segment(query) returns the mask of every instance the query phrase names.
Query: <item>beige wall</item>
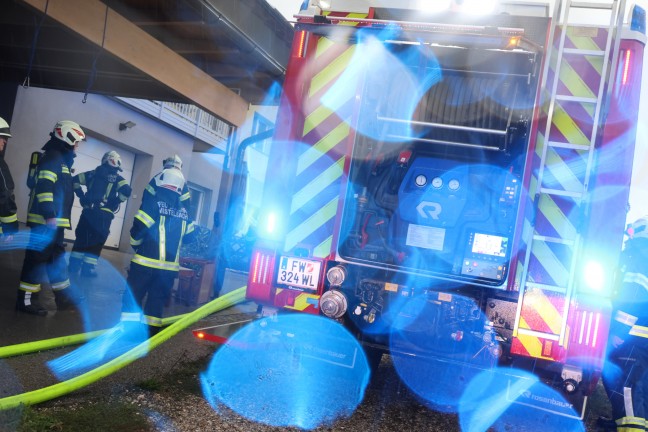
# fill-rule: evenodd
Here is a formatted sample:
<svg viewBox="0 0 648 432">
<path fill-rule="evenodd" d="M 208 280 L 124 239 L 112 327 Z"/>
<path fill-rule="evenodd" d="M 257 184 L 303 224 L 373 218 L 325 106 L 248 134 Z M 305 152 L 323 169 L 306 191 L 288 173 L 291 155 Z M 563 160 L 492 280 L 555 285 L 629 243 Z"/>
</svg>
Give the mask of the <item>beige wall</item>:
<svg viewBox="0 0 648 432">
<path fill-rule="evenodd" d="M 12 136 L 7 148 L 5 159 L 11 168 L 16 185 L 15 194 L 18 207 L 18 217 L 21 222 L 25 222 L 28 202 L 28 189 L 25 183 L 31 153 L 42 148 L 49 138 L 49 134 L 58 120 L 72 120 L 80 124 L 87 134 L 114 146 L 118 152 L 121 147 L 136 153 L 132 182 L 133 194 L 127 205 L 124 225 L 119 250 L 128 250 L 129 232 L 134 215 L 137 211 L 141 202 L 141 193 L 151 177 L 160 171 L 163 159 L 170 154 L 177 153 L 184 161 L 183 171 L 187 173 L 192 171 L 192 152 L 194 139 L 124 105 L 109 97 L 91 94 L 83 104 L 83 93 L 19 86 L 11 124 Z M 136 123 L 135 127 L 123 131 L 119 131 L 119 123 L 129 120 Z"/>
</svg>

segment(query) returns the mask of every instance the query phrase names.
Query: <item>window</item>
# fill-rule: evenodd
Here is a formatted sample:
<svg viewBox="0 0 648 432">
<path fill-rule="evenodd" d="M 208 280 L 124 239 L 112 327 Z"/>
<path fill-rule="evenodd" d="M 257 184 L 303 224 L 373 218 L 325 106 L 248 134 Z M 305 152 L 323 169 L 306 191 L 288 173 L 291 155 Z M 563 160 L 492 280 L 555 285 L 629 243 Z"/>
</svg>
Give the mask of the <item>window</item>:
<svg viewBox="0 0 648 432">
<path fill-rule="evenodd" d="M 275 124 L 262 115 L 255 111 L 253 119 L 251 135 L 253 136 L 266 131 L 274 128 Z M 269 150 L 270 138 L 254 144 L 255 148 L 262 152 L 267 154 Z"/>
<path fill-rule="evenodd" d="M 209 206 L 209 200 L 211 193 L 210 191 L 194 183 L 188 182 L 187 185 L 191 195 L 190 206 L 188 210 L 191 217 L 197 225 L 208 226 L 209 220 L 204 213 L 205 213 L 204 209 Z"/>
<path fill-rule="evenodd" d="M 274 123 L 269 120 L 259 113 L 255 112 L 254 114 L 252 128 L 252 135 L 255 135 L 270 129 L 274 128 Z"/>
</svg>

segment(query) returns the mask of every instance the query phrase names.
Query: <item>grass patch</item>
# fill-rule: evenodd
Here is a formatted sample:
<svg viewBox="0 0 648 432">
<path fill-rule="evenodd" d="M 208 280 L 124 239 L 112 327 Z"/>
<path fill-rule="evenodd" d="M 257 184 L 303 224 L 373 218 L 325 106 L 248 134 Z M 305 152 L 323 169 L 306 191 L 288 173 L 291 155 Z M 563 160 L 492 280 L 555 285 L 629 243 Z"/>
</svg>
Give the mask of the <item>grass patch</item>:
<svg viewBox="0 0 648 432">
<path fill-rule="evenodd" d="M 154 378 L 150 378 L 145 380 L 138 383 L 137 384 L 138 387 L 144 390 L 151 391 L 157 391 L 161 389 L 162 388 L 162 384 L 161 382 Z"/>
<path fill-rule="evenodd" d="M 25 412 L 20 426 L 17 430 L 20 432 L 53 431 L 63 431 L 63 424 L 60 419 L 46 413 L 40 413 L 37 411 L 27 409 Z"/>
<path fill-rule="evenodd" d="M 90 432 L 103 431 L 126 432 L 148 432 L 152 430 L 147 421 L 146 417 L 139 413 L 136 407 L 129 404 L 119 402 L 99 403 L 101 404 L 92 403 L 82 404 L 74 409 L 67 408 L 53 408 L 46 410 L 39 410 L 27 407 L 23 413 L 22 420 L 16 432 L 49 432 L 53 431 L 62 432 Z"/>
<path fill-rule="evenodd" d="M 588 400 L 588 404 L 591 411 L 604 416 L 611 417 L 611 405 L 608 398 L 603 385 L 602 381 L 599 381 L 595 390 Z"/>
<path fill-rule="evenodd" d="M 599 381 L 595 389 L 595 390 L 588 400 L 588 407 L 585 422 L 588 427 L 587 430 L 600 430 L 596 425 L 597 419 L 601 416 L 612 418 L 611 406 L 601 379 Z"/>
</svg>

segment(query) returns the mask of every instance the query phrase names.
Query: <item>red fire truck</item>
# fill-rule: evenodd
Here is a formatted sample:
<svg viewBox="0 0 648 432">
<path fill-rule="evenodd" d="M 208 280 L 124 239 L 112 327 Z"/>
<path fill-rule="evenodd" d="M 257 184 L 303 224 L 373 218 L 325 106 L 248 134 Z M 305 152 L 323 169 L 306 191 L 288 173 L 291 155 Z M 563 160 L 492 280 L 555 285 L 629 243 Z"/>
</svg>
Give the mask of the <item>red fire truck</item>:
<svg viewBox="0 0 648 432">
<path fill-rule="evenodd" d="M 340 322 L 362 342 L 370 355 L 381 352 L 468 363 L 478 354 L 489 356 L 494 364 L 511 364 L 533 370 L 569 397 L 587 396 L 597 383 L 604 361 L 616 267 L 623 243 L 633 159 L 645 37 L 645 14 L 638 6 L 626 11 L 625 2 L 544 4 L 501 2 L 488 15 L 472 14 L 459 1 L 449 10 L 432 12 L 402 8 L 413 2 L 398 2 L 398 7 L 367 7 L 368 1 L 316 1 L 300 12 L 273 139 L 259 152 L 268 162 L 257 211 L 256 242 L 250 261 L 247 297 L 271 312 L 286 311 L 323 315 Z M 409 309 L 402 305 L 416 301 L 417 317 L 402 321 Z M 400 338 L 392 337 L 397 324 Z"/>
</svg>

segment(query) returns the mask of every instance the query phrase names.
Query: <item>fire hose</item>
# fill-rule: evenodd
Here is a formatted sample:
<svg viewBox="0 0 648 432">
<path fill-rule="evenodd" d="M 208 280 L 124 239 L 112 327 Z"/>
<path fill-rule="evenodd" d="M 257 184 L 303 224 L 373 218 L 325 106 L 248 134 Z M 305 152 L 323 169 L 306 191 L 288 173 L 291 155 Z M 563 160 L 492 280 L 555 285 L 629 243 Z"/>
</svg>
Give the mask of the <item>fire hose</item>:
<svg viewBox="0 0 648 432">
<path fill-rule="evenodd" d="M 105 329 L 73 335 L 69 335 L 61 337 L 1 347 L 0 348 L 0 359 L 42 351 L 70 346 L 80 344 L 88 341 L 105 333 L 109 329 Z M 165 327 L 185 317 L 187 313 L 162 319 L 162 326 Z"/>
<path fill-rule="evenodd" d="M 149 339 L 118 357 L 96 368 L 74 378 L 40 389 L 0 399 L 0 410 L 4 410 L 18 407 L 22 405 L 32 405 L 56 398 L 72 392 L 95 382 L 112 374 L 126 366 L 166 341 L 190 325 L 209 315 L 227 308 L 241 302 L 245 299 L 245 287 L 241 287 L 210 302 L 190 313 L 184 315 L 178 320 Z M 48 349 L 52 347 L 52 341 L 60 343 L 67 343 L 71 340 L 83 341 L 83 335 L 72 336 L 42 341 L 43 349 Z M 40 345 L 38 341 L 27 344 L 31 350 Z M 2 351 L 5 357 L 11 352 L 11 346 Z M 92 332 L 102 334 L 102 331 Z"/>
</svg>

